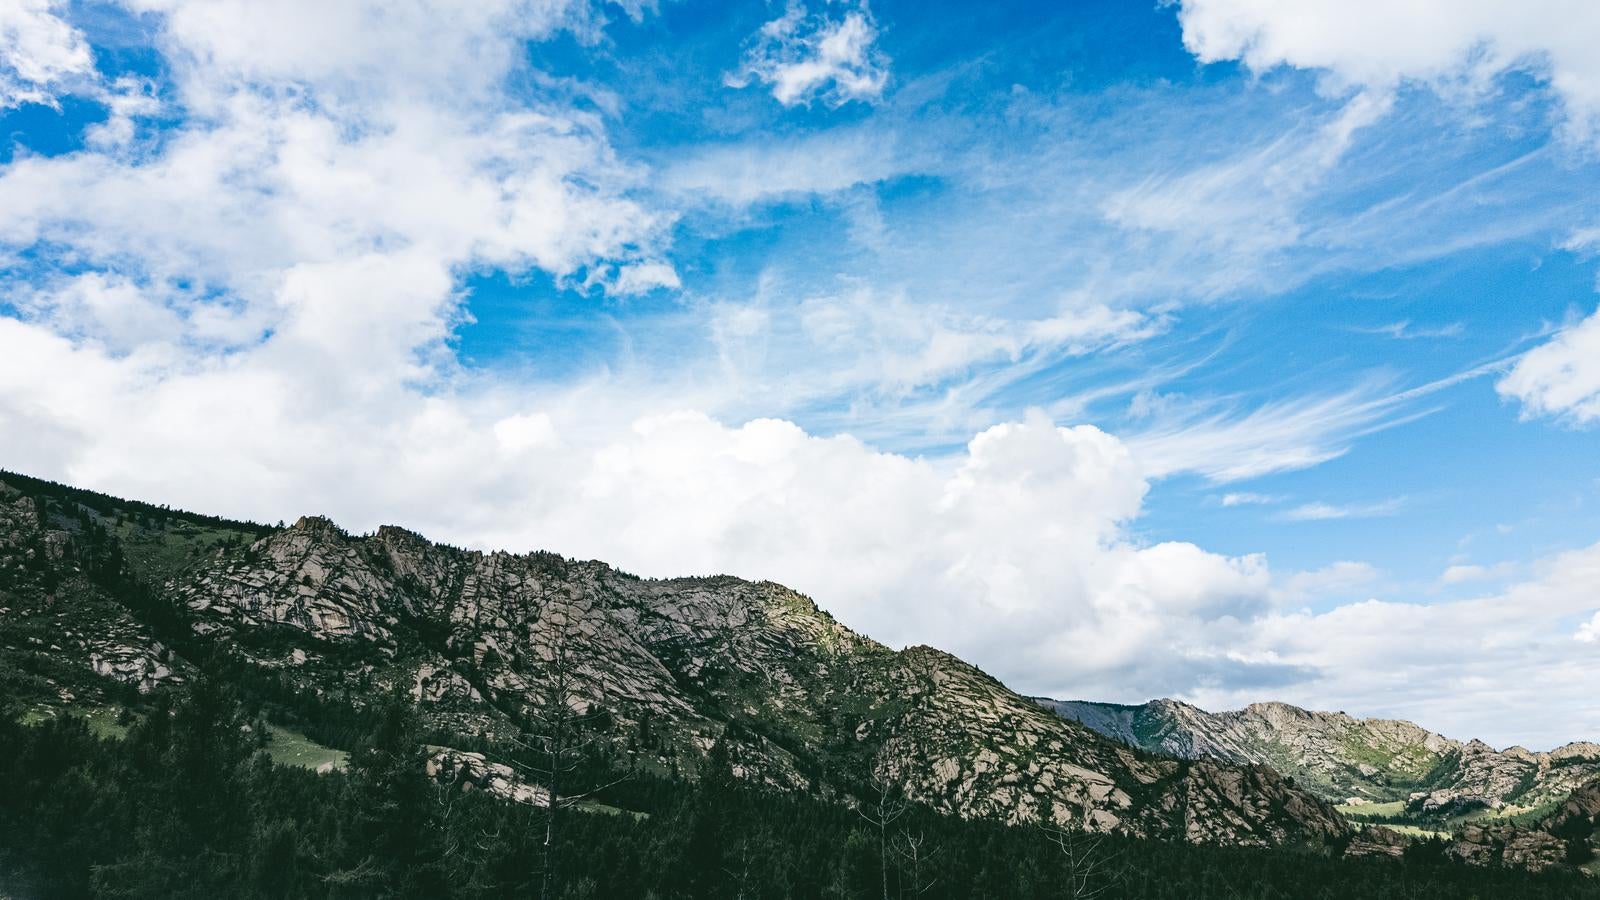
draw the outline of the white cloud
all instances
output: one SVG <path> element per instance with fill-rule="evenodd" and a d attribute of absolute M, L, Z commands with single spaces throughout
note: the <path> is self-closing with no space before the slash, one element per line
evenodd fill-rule
<path fill-rule="evenodd" d="M 1573 636 L 1577 641 L 1585 643 L 1595 643 L 1600 642 L 1600 612 L 1597 612 L 1589 621 L 1582 624 Z"/>
<path fill-rule="evenodd" d="M 959 302 L 864 287 L 799 292 L 807 301 L 707 305 L 716 368 L 734 387 L 695 374 L 615 372 L 555 389 L 460 370 L 450 346 L 463 272 L 539 269 L 566 284 L 625 294 L 678 285 L 665 242 L 672 219 L 641 199 L 642 172 L 613 153 L 605 119 L 538 83 L 513 99 L 503 91 L 525 59 L 523 42 L 568 26 L 590 39 L 596 14 L 557 2 L 282 3 L 137 1 L 151 13 L 174 82 L 158 96 L 141 82 L 95 87 L 113 114 L 82 153 L 21 159 L 0 170 L 0 242 L 31 288 L 14 298 L 22 316 L 0 318 L 0 456 L 6 466 L 147 499 L 268 520 L 321 511 L 358 530 L 394 521 L 456 543 L 596 556 L 649 575 L 723 571 L 792 583 L 860 629 L 891 642 L 928 641 L 971 657 L 1025 689 L 1134 700 L 1196 683 L 1259 697 L 1326 678 L 1358 653 L 1307 648 L 1273 611 L 1284 597 L 1332 597 L 1372 578 L 1357 562 L 1274 580 L 1263 557 L 1218 555 L 1187 542 L 1143 543 L 1135 530 L 1149 477 L 1194 470 L 1220 481 L 1308 465 L 1341 454 L 1352 437 L 1406 419 L 1412 396 L 1367 389 L 1262 407 L 1151 405 L 1148 430 L 1125 442 L 1091 427 L 1062 428 L 1040 415 L 996 426 L 971 398 L 1070 356 L 1146 339 L 1167 323 L 1084 290 L 1047 293 L 1047 309 L 993 306 L 976 315 Z M 887 78 L 864 7 L 835 18 L 789 12 L 750 72 L 787 103 L 876 98 Z M 741 403 L 795 410 L 843 398 L 900 413 L 908 397 L 953 410 L 944 432 L 971 438 L 963 450 L 933 459 L 881 451 L 853 437 L 813 435 L 788 422 L 727 412 Z M 835 192 L 894 173 L 904 162 L 862 140 L 774 187 L 758 184 L 759 159 L 722 184 L 715 152 L 679 169 L 664 193 L 746 204 L 780 192 Z M 1315 153 L 1272 156 L 1286 197 L 1326 168 Z M 1121 196 L 1129 227 L 1162 230 L 1164 212 L 1155 190 Z M 1212 183 L 1168 181 L 1179 198 L 1220 198 L 1250 178 L 1213 173 Z M 1317 133 L 1317 153 L 1340 153 L 1360 109 Z M 140 139 L 156 103 L 183 122 L 153 143 Z M 1383 695 L 1376 680 L 1358 685 L 1340 704 Z M 1016 224 L 990 215 L 997 242 L 1015 239 Z M 1423 622 L 1459 642 L 1448 619 Z M 1517 656 L 1524 680 L 1547 672 Z"/>
<path fill-rule="evenodd" d="M 1281 604 L 1299 604 L 1315 598 L 1337 597 L 1370 586 L 1380 577 L 1379 571 L 1368 563 L 1356 561 L 1339 561 L 1318 569 L 1298 572 L 1281 579 L 1274 589 L 1273 596 Z"/>
<path fill-rule="evenodd" d="M 67 6 L 59 0 L 8 0 L 0 6 L 0 110 L 26 103 L 55 105 L 58 92 L 94 75 L 92 53 L 83 35 L 56 14 Z"/>
<path fill-rule="evenodd" d="M 1279 502 L 1280 498 L 1275 496 L 1251 492 L 1232 492 L 1222 495 L 1221 504 L 1225 507 L 1231 507 L 1247 505 L 1265 505 Z"/>
<path fill-rule="evenodd" d="M 1562 330 L 1549 341 L 1521 356 L 1511 370 L 1496 385 L 1497 391 L 1503 396 L 1521 401 L 1525 415 L 1557 417 L 1579 425 L 1590 424 L 1600 419 L 1600 310 L 1589 317 Z"/>
<path fill-rule="evenodd" d="M 1127 439 L 1148 475 L 1159 477 L 1184 472 L 1198 472 L 1219 484 L 1310 467 L 1344 455 L 1353 439 L 1417 417 L 1418 413 L 1406 405 L 1410 393 L 1387 394 L 1368 384 L 1339 393 L 1272 401 L 1246 410 L 1231 402 L 1193 404 L 1187 408 L 1174 408 Z"/>
<path fill-rule="evenodd" d="M 681 287 L 681 282 L 676 270 L 670 263 L 659 261 L 649 261 L 626 265 L 620 268 L 610 288 L 611 292 L 620 295 L 631 295 L 647 293 L 659 289 L 677 289 Z"/>
<path fill-rule="evenodd" d="M 1283 513 L 1282 518 L 1287 521 L 1321 521 L 1354 518 L 1368 518 L 1395 515 L 1403 506 L 1406 498 L 1392 498 L 1387 500 L 1364 504 L 1349 504 L 1337 505 L 1324 502 L 1312 502 L 1298 506 Z"/>
<path fill-rule="evenodd" d="M 400 521 L 441 539 L 489 547 L 546 548 L 608 560 L 653 575 L 728 570 L 809 590 L 853 624 L 890 641 L 928 640 L 979 659 L 1013 659 L 1008 676 L 1044 673 L 1097 689 L 1156 690 L 1189 669 L 1209 670 L 1221 659 L 1210 635 L 1261 610 L 1269 579 L 1263 559 L 1223 557 L 1181 542 L 1143 546 L 1128 533 L 1147 486 L 1122 442 L 1091 427 L 1058 428 L 1042 417 L 982 429 L 953 460 L 927 460 L 880 452 L 848 436 L 821 438 L 781 420 L 755 419 L 735 428 L 700 413 L 661 414 L 663 394 L 694 408 L 690 392 L 619 378 L 538 391 L 459 370 L 449 345 L 462 272 L 534 269 L 622 294 L 678 284 L 661 249 L 668 220 L 631 196 L 640 173 L 615 159 L 602 119 L 541 94 L 507 98 L 502 87 L 521 58 L 519 42 L 584 16 L 554 4 L 389 5 L 149 2 L 174 79 L 170 101 L 184 122 L 139 153 L 139 110 L 85 151 L 0 168 L 0 243 L 38 249 L 21 318 L 0 317 L 0 456 L 7 465 L 117 492 L 269 521 L 323 511 L 356 529 Z M 1079 353 L 1140 338 L 1163 326 L 1147 316 L 1090 303 L 1068 304 L 1040 318 L 914 314 L 866 291 L 767 312 L 756 305 L 714 312 L 722 363 L 789 378 L 761 349 L 773 333 L 800 339 L 777 356 L 792 360 L 825 355 L 838 378 L 824 389 L 916 392 L 981 361 Z M 883 76 L 840 71 L 828 76 L 829 93 L 859 95 Z M 740 388 L 790 400 L 817 369 L 813 358 L 794 381 Z M 824 59 L 866 52 L 855 38 L 815 37 Z M 846 15 L 840 33 L 861 35 L 864 10 Z"/>
<path fill-rule="evenodd" d="M 1508 562 L 1489 566 L 1462 563 L 1449 566 L 1441 574 L 1439 580 L 1442 585 L 1453 585 L 1494 580 L 1508 577 L 1517 571 L 1517 565 Z"/>
<path fill-rule="evenodd" d="M 1190 251 L 1221 259 L 1225 266 L 1218 288 L 1231 289 L 1248 280 L 1271 255 L 1302 242 L 1306 230 L 1299 221 L 1302 206 L 1343 157 L 1359 131 L 1380 119 L 1393 104 L 1388 95 L 1363 93 L 1347 101 L 1338 112 L 1305 135 L 1282 135 L 1269 143 L 1220 162 L 1205 164 L 1171 175 L 1155 175 L 1111 195 L 1102 206 L 1107 220 L 1124 228 L 1183 235 Z"/>
<path fill-rule="evenodd" d="M 709 145 L 672 164 L 659 176 L 659 187 L 687 203 L 704 204 L 714 203 L 736 207 L 803 194 L 834 194 L 858 185 L 881 181 L 913 167 L 911 161 L 904 158 L 895 131 L 855 129 L 784 139 Z"/>
<path fill-rule="evenodd" d="M 730 87 L 743 88 L 755 80 L 770 85 L 773 96 L 786 107 L 820 97 L 836 107 L 852 100 L 871 102 L 880 97 L 888 81 L 887 58 L 874 45 L 879 32 L 865 2 L 836 19 L 825 12 L 810 15 L 803 0 L 790 0 L 784 15 L 763 25 L 744 57 L 742 68 L 724 79 Z"/>
<path fill-rule="evenodd" d="M 985 662 L 1005 677 L 1107 690 L 1157 692 L 1193 671 L 1209 672 L 1220 663 L 1223 636 L 1262 611 L 1270 578 L 1260 557 L 1223 557 L 1182 542 L 1141 546 L 1125 530 L 1139 512 L 1146 485 L 1122 442 L 1092 427 L 1058 428 L 1041 418 L 986 429 L 953 461 L 933 461 L 880 452 L 850 437 L 818 438 L 783 420 L 756 420 L 731 428 L 695 412 L 645 416 L 621 431 L 597 427 L 584 397 L 543 409 L 499 392 L 422 393 L 399 384 L 374 384 L 358 397 L 316 387 L 269 353 L 253 353 L 178 373 L 51 335 L 41 327 L 0 318 L 0 457 L 45 474 L 122 492 L 272 520 L 319 510 L 360 531 L 396 519 L 441 539 L 487 547 L 546 548 L 606 560 L 647 575 L 723 572 L 779 580 L 811 593 L 848 623 L 890 642 L 928 641 Z"/>
<path fill-rule="evenodd" d="M 1150 424 L 1126 437 L 1148 476 L 1159 477 L 1187 472 L 1202 474 L 1214 482 L 1225 483 L 1273 473 L 1308 468 L 1342 456 L 1356 438 L 1414 421 L 1436 410 L 1417 403 L 1439 391 L 1499 370 L 1500 361 L 1488 363 L 1412 388 L 1389 392 L 1375 380 L 1337 393 L 1294 397 L 1247 407 L 1236 398 L 1198 399 L 1185 404 L 1171 404 Z"/>
<path fill-rule="evenodd" d="M 994 420 L 974 411 L 974 397 L 1059 361 L 1145 340 L 1166 328 L 1166 320 L 1098 304 L 1068 305 L 1040 318 L 1014 319 L 962 312 L 931 297 L 912 298 L 902 291 L 883 292 L 857 283 L 837 292 L 796 299 L 778 286 L 763 285 L 757 296 L 748 302 L 713 305 L 708 312 L 722 380 L 752 387 L 764 405 L 752 415 L 771 410 L 845 406 L 846 423 L 855 428 L 900 427 L 917 416 L 923 421 L 917 428 L 923 436 L 938 432 L 942 440 L 963 440 Z"/>
<path fill-rule="evenodd" d="M 1582 140 L 1594 137 L 1600 127 L 1600 59 L 1592 50 L 1600 40 L 1600 7 L 1583 0 L 1410 0 L 1399 4 L 1385 0 L 1308 0 L 1291 4 L 1244 0 L 1183 0 L 1180 15 L 1185 45 L 1203 62 L 1238 59 L 1259 72 L 1281 65 L 1329 71 L 1338 84 L 1387 91 L 1406 81 L 1422 82 L 1449 92 L 1482 91 L 1494 76 L 1515 68 L 1543 77 L 1564 102 L 1571 132 Z"/>
<path fill-rule="evenodd" d="M 1464 323 L 1456 322 L 1433 327 L 1425 326 L 1416 326 L 1409 320 L 1401 320 L 1380 326 L 1355 330 L 1364 333 L 1382 335 L 1397 340 L 1408 340 L 1458 337 L 1465 333 Z"/>
<path fill-rule="evenodd" d="M 1594 644 L 1582 640 L 1594 630 L 1573 632 L 1572 617 L 1596 614 L 1594 586 L 1600 578 L 1599 544 L 1542 559 L 1532 577 L 1492 595 L 1466 600 L 1424 604 L 1371 600 L 1343 605 L 1324 612 L 1301 612 L 1263 617 L 1240 646 L 1247 655 L 1310 668 L 1319 675 L 1279 691 L 1280 698 L 1316 709 L 1345 709 L 1354 714 L 1405 717 L 1457 738 L 1479 737 L 1501 747 L 1521 741 L 1540 749 L 1600 734 L 1600 701 L 1593 690 Z M 1195 691 L 1190 698 L 1215 709 L 1258 700 L 1260 694 L 1235 690 Z"/>

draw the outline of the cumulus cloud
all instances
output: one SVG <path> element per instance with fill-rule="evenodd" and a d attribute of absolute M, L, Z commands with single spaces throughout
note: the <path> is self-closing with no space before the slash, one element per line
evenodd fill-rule
<path fill-rule="evenodd" d="M 770 85 L 772 95 L 785 106 L 808 102 L 819 97 L 835 107 L 851 101 L 873 102 L 880 97 L 888 81 L 888 59 L 874 46 L 879 32 L 865 1 L 836 18 L 825 12 L 811 14 L 802 0 L 790 0 L 784 15 L 761 26 L 744 58 L 741 69 L 725 78 L 726 85 L 740 89 L 755 81 Z"/>
<path fill-rule="evenodd" d="M 0 169 L 0 232 L 10 308 L 0 319 L 0 459 L 9 467 L 147 499 L 270 521 L 320 511 L 359 531 L 394 521 L 454 543 L 599 557 L 646 575 L 724 572 L 791 583 L 855 626 L 891 643 L 929 642 L 966 655 L 1028 691 L 1134 700 L 1192 685 L 1227 696 L 1312 690 L 1361 652 L 1307 644 L 1306 632 L 1324 625 L 1342 643 L 1374 613 L 1337 610 L 1307 624 L 1281 607 L 1370 584 L 1374 572 L 1356 562 L 1275 580 L 1264 558 L 1140 538 L 1138 522 L 1150 478 L 1191 470 L 1222 481 L 1310 465 L 1343 452 L 1351 437 L 1404 420 L 1415 394 L 1362 390 L 1261 407 L 1154 405 L 1130 441 L 1039 413 L 1000 424 L 956 417 L 957 450 L 928 458 L 885 451 L 854 437 L 728 411 L 727 394 L 613 374 L 555 387 L 460 368 L 452 345 L 465 273 L 538 270 L 576 290 L 638 296 L 680 286 L 668 238 L 674 220 L 640 187 L 645 173 L 613 151 L 606 116 L 522 72 L 527 42 L 565 28 L 590 41 L 598 20 L 591 8 L 546 0 L 384 3 L 128 0 L 151 24 L 171 82 L 94 83 L 109 114 L 78 153 L 20 158 Z M 971 412 L 986 389 L 1070 357 L 1142 340 L 1165 329 L 1166 319 L 1076 292 L 1050 294 L 1053 307 L 971 313 L 960 305 L 847 283 L 790 303 L 703 304 L 716 370 L 764 405 L 796 410 L 841 398 L 903 410 L 911 399 Z M 815 16 L 796 4 L 759 36 L 741 78 L 767 85 L 784 104 L 876 99 L 888 78 L 866 7 L 831 7 Z M 787 182 L 762 186 L 751 172 L 792 161 L 777 148 L 728 183 L 718 201 L 740 205 L 790 191 L 840 191 L 899 171 L 865 136 Z M 668 197 L 708 192 L 729 159 L 711 151 L 668 173 Z M 31 67 L 26 91 L 78 90 L 74 78 L 96 78 L 87 62 Z M 1162 230 L 1155 189 L 1120 196 L 1129 228 Z M 1225 173 L 1164 187 L 1203 200 L 1249 182 Z M 1282 172 L 1285 197 L 1323 170 L 1320 157 L 1295 152 Z M 1317 152 L 1339 154 L 1360 109 L 1317 135 Z M 1523 646 L 1498 656 L 1529 681 L 1538 673 Z M 1468 641 L 1449 618 L 1426 618 L 1450 648 Z M 1547 603 L 1568 611 L 1561 646 L 1574 649 L 1573 601 Z M 172 113 L 159 140 L 145 140 L 155 112 Z M 1431 655 L 1415 678 L 1452 671 Z M 16 8 L 53 17 L 60 8 L 31 2 Z"/>
<path fill-rule="evenodd" d="M 1502 396 L 1520 401 L 1526 416 L 1550 416 L 1580 425 L 1590 424 L 1600 419 L 1600 310 L 1593 315 L 1562 330 L 1547 342 L 1522 355 L 1495 387 Z"/>
<path fill-rule="evenodd" d="M 57 14 L 67 5 L 57 0 L 10 0 L 0 6 L 0 110 L 26 103 L 55 105 L 58 92 L 92 76 L 94 70 L 92 53 L 83 35 Z"/>
<path fill-rule="evenodd" d="M 1452 736 L 1481 738 L 1499 746 L 1525 741 L 1542 750 L 1600 731 L 1600 703 L 1593 692 L 1594 646 L 1583 639 L 1594 630 L 1573 630 L 1573 617 L 1596 615 L 1595 583 L 1600 577 L 1600 544 L 1554 555 L 1540 562 L 1531 577 L 1496 594 L 1466 600 L 1421 604 L 1374 599 L 1340 606 L 1324 612 L 1294 612 L 1262 618 L 1241 647 L 1242 654 L 1315 669 L 1320 677 L 1286 687 L 1279 696 L 1310 707 L 1409 718 Z M 1190 697 L 1216 709 L 1249 701 L 1250 694 L 1234 690 L 1200 691 Z M 1550 718 L 1549 709 L 1562 709 L 1562 716 Z"/>
<path fill-rule="evenodd" d="M 1600 612 L 1597 612 L 1590 620 L 1582 624 L 1574 635 L 1575 640 L 1585 643 L 1595 643 L 1600 642 Z"/>
<path fill-rule="evenodd" d="M 315 498 L 316 508 L 359 530 L 396 518 L 437 537 L 489 547 L 546 548 L 609 560 L 647 575 L 723 572 L 779 580 L 811 593 L 847 622 L 892 643 L 931 642 L 993 665 L 1003 677 L 1103 693 L 1152 693 L 1196 675 L 1233 681 L 1279 676 L 1271 665 L 1241 665 L 1223 650 L 1236 630 L 1265 610 L 1270 576 L 1261 557 L 1223 557 L 1186 543 L 1140 544 L 1127 533 L 1148 486 L 1119 440 L 1090 426 L 1062 428 L 1038 417 L 985 430 L 954 460 L 933 461 L 877 451 L 851 437 L 818 438 L 783 420 L 755 420 L 733 428 L 694 412 L 644 416 L 620 431 L 593 432 L 593 422 L 570 409 L 544 412 L 489 393 L 432 395 L 394 385 L 340 403 L 267 354 L 172 374 L 136 355 L 120 356 L 0 318 L 0 453 L 12 464 L 116 490 L 271 519 L 292 516 L 284 497 Z"/>
<path fill-rule="evenodd" d="M 700 412 L 663 413 L 659 394 L 606 380 L 538 391 L 459 369 L 450 346 L 463 270 L 540 270 L 571 286 L 634 294 L 679 284 L 663 250 L 670 219 L 633 196 L 639 173 L 612 152 L 603 119 L 550 95 L 506 96 L 521 41 L 589 21 L 581 10 L 553 3 L 271 4 L 138 0 L 157 26 L 179 124 L 137 153 L 143 108 L 131 101 L 118 126 L 79 154 L 22 158 L 0 170 L 0 242 L 14 251 L 18 316 L 0 317 L 0 454 L 10 466 L 126 494 L 269 520 L 320 510 L 359 530 L 396 520 L 452 542 L 597 556 L 650 575 L 721 571 L 785 581 L 810 592 L 853 624 L 892 642 L 929 641 L 980 659 L 1010 660 L 1002 674 L 1108 691 L 1152 692 L 1195 671 L 1220 679 L 1283 679 L 1278 671 L 1226 657 L 1226 635 L 1263 611 L 1271 575 L 1260 557 L 1224 557 L 1184 543 L 1143 544 L 1129 532 L 1148 485 L 1125 444 L 1090 426 L 1062 428 L 1042 416 L 982 429 L 958 455 L 932 460 L 882 452 L 850 436 L 819 437 L 776 418 L 727 425 Z M 721 357 L 735 367 L 777 329 L 803 352 L 844 361 L 840 383 L 914 392 L 982 360 L 1079 353 L 1148 335 L 1163 324 L 1136 312 L 1083 303 L 1034 319 L 911 314 L 867 293 L 820 297 L 770 316 L 751 305 L 715 314 Z M 827 64 L 773 75 L 780 98 L 865 96 L 882 88 L 864 8 L 835 21 L 790 13 L 770 36 Z"/>
<path fill-rule="evenodd" d="M 1328 71 L 1338 84 L 1387 91 L 1406 81 L 1419 82 L 1452 92 L 1482 90 L 1493 77 L 1512 69 L 1526 70 L 1547 81 L 1564 102 L 1572 134 L 1583 139 L 1594 138 L 1600 128 L 1600 59 L 1592 50 L 1600 38 L 1600 8 L 1581 0 L 1417 0 L 1399 4 L 1382 0 L 1322 0 L 1285 4 L 1245 0 L 1183 0 L 1179 15 L 1186 47 L 1202 61 L 1240 60 L 1253 69 L 1265 70 L 1282 65 Z"/>

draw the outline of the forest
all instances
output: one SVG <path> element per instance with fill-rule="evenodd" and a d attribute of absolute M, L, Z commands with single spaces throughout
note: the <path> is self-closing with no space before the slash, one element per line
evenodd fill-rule
<path fill-rule="evenodd" d="M 160 696 L 129 717 L 121 737 L 98 734 L 75 715 L 28 722 L 17 707 L 0 713 L 0 896 L 19 898 L 363 898 L 367 897 L 708 898 L 1186 898 L 1600 898 L 1593 878 L 1473 868 L 1444 860 L 1440 845 L 1416 844 L 1404 861 L 1339 859 L 1336 850 L 1224 848 L 1053 831 L 945 817 L 906 803 L 861 802 L 765 792 L 739 783 L 715 748 L 709 773 L 694 785 L 639 773 L 586 777 L 605 786 L 581 807 L 518 804 L 425 776 L 421 760 L 427 749 L 408 702 L 396 698 L 345 732 L 359 732 L 347 770 L 325 773 L 273 763 L 262 750 L 262 710 L 223 685 L 201 680 L 183 697 Z"/>

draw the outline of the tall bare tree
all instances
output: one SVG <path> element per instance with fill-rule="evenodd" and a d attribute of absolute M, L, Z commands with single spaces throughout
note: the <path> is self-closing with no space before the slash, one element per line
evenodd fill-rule
<path fill-rule="evenodd" d="M 1104 895 L 1120 883 L 1126 871 L 1120 860 L 1121 854 L 1109 845 L 1107 833 L 1088 830 L 1092 823 L 1090 802 L 1086 798 L 1080 804 L 1078 814 L 1061 823 L 1049 816 L 1042 828 L 1050 839 L 1060 850 L 1065 866 L 1067 896 L 1079 900 L 1088 900 Z"/>
<path fill-rule="evenodd" d="M 938 852 L 938 847 L 929 843 L 925 833 L 902 830 L 895 839 L 895 850 L 903 862 L 900 884 L 900 897 L 905 898 L 921 896 L 933 888 L 938 879 L 930 877 L 924 872 L 929 862 Z"/>
<path fill-rule="evenodd" d="M 890 830 L 898 820 L 908 812 L 909 805 L 898 783 L 881 770 L 874 772 L 870 783 L 872 794 L 870 801 L 858 808 L 859 814 L 876 830 L 880 861 L 881 892 L 883 900 L 889 900 Z"/>
<path fill-rule="evenodd" d="M 529 728 L 512 741 L 524 752 L 507 762 L 545 788 L 547 795 L 543 805 L 544 855 L 540 895 L 547 900 L 557 895 L 563 812 L 600 789 L 616 782 L 598 786 L 574 784 L 573 777 L 583 768 L 594 747 L 605 735 L 596 726 L 600 714 L 591 697 L 582 661 L 582 613 L 572 596 L 560 587 L 541 589 L 541 609 L 531 637 L 534 656 L 529 667 L 534 678 L 533 703 L 524 710 Z"/>

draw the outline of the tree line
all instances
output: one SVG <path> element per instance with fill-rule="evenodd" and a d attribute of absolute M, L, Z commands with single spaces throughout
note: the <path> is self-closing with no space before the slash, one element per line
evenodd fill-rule
<path fill-rule="evenodd" d="M 548 807 L 512 803 L 424 773 L 425 746 L 408 700 L 395 698 L 371 716 L 346 772 L 321 775 L 272 763 L 260 750 L 260 723 L 229 689 L 201 680 L 182 698 L 158 698 L 133 717 L 125 738 L 100 738 L 72 715 L 24 725 L 18 709 L 0 709 L 0 895 L 47 898 L 454 898 L 804 898 L 858 900 L 889 898 L 1244 898 L 1252 900 L 1339 898 L 1600 898 L 1594 880 L 1568 875 L 1533 876 L 1437 861 L 1342 860 L 1332 851 L 1203 847 L 957 819 L 902 801 L 888 784 L 852 805 L 753 789 L 734 778 L 726 753 L 715 747 L 699 781 L 692 784 L 635 772 L 620 780 L 589 772 L 557 793 L 558 821 Z M 576 780 L 562 753 L 535 741 L 529 770 Z"/>

